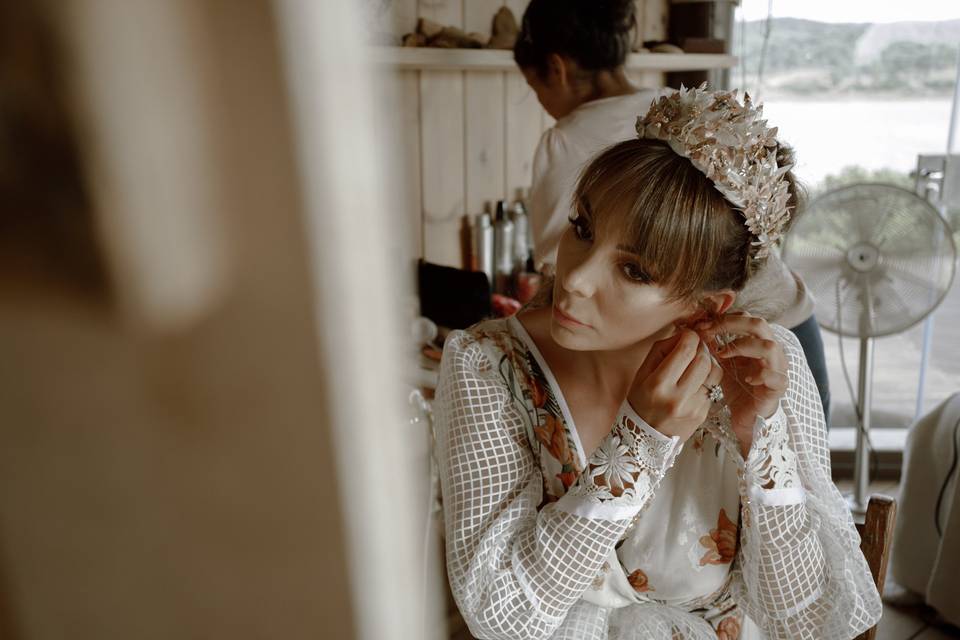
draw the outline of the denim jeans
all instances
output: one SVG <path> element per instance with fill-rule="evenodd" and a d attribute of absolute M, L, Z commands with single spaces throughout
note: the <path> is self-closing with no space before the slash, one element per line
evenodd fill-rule
<path fill-rule="evenodd" d="M 830 423 L 830 391 L 822 338 L 820 329 L 814 315 L 799 325 L 790 329 L 798 339 L 805 354 L 810 369 L 818 389 L 824 412 L 827 429 Z"/>

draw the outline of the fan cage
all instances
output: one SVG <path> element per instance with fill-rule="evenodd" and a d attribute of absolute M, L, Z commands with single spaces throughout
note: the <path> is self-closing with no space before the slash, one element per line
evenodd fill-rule
<path fill-rule="evenodd" d="M 957 251 L 951 226 L 930 203 L 905 188 L 879 183 L 857 183 L 827 192 L 814 199 L 793 224 L 784 240 L 782 254 L 784 262 L 802 277 L 807 288 L 818 302 L 817 318 L 824 328 L 845 337 L 870 338 L 898 334 L 916 325 L 940 305 L 950 290 L 955 276 Z M 851 266 L 850 252 L 854 247 L 880 245 L 879 266 L 859 274 Z M 857 295 L 869 292 L 868 301 L 880 301 L 879 306 L 900 305 L 899 314 L 880 307 L 864 321 L 864 303 Z M 892 271 L 899 280 L 899 291 L 883 277 Z M 886 231 L 897 234 L 877 241 L 875 236 Z M 848 285 L 838 301 L 838 288 L 844 281 Z M 870 256 L 855 256 L 865 260 L 869 265 Z M 878 287 L 881 291 L 872 291 L 867 287 Z M 876 205 L 872 211 L 869 206 L 870 201 Z M 909 290 L 910 285 L 923 291 Z M 884 251 L 883 244 L 892 242 Z"/>

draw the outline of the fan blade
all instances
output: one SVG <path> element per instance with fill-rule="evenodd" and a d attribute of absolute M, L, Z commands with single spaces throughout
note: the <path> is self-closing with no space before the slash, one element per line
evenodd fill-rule
<path fill-rule="evenodd" d="M 811 254 L 801 255 L 793 254 L 784 262 L 790 267 L 800 271 L 820 269 L 831 269 L 835 270 L 845 265 L 846 261 L 844 254 L 836 251 L 832 255 L 824 253 L 820 255 Z"/>
<path fill-rule="evenodd" d="M 797 223 L 790 233 L 784 247 L 784 254 L 800 254 L 815 252 L 819 249 L 833 250 L 839 252 L 845 252 L 846 248 L 842 243 L 850 233 L 845 226 L 839 225 L 836 218 L 829 219 L 819 214 L 821 210 L 814 210 L 806 213 Z"/>
<path fill-rule="evenodd" d="M 905 246 L 902 239 L 898 239 L 898 244 L 894 246 L 886 245 L 886 241 L 882 244 L 877 245 L 885 257 L 898 258 L 925 258 L 940 257 L 947 258 L 950 254 L 950 242 L 941 235 L 939 238 L 911 237 L 915 240 L 912 246 Z"/>
<path fill-rule="evenodd" d="M 852 280 L 843 276 L 835 278 L 834 295 L 831 301 L 836 306 L 833 310 L 834 317 L 824 316 L 830 323 L 830 328 L 841 335 L 856 337 L 860 335 L 859 329 L 861 325 L 864 308 L 863 302 L 865 293 L 864 281 L 859 276 Z M 821 309 L 826 311 L 826 305 Z M 821 317 L 818 310 L 818 319 Z"/>
<path fill-rule="evenodd" d="M 845 239 L 860 242 L 868 240 L 872 235 L 874 215 L 878 210 L 876 199 L 868 196 L 861 195 L 858 189 L 851 192 L 845 193 L 843 198 L 837 207 L 847 219 L 852 219 L 848 227 L 849 231 L 855 232 L 855 238 L 853 233 L 848 233 Z"/>
<path fill-rule="evenodd" d="M 846 248 L 833 243 L 828 244 L 810 241 L 804 242 L 795 242 L 786 247 L 784 253 L 785 260 L 813 258 L 818 258 L 833 259 L 838 261 L 843 261 L 846 252 Z"/>
<path fill-rule="evenodd" d="M 842 266 L 835 263 L 819 263 L 797 264 L 789 264 L 790 268 L 799 274 L 808 287 L 812 287 L 820 283 L 830 283 L 837 279 L 837 275 Z"/>
<path fill-rule="evenodd" d="M 894 263 L 887 263 L 884 268 L 888 275 L 892 273 L 898 278 L 911 284 L 927 293 L 935 294 L 938 298 L 943 292 L 937 283 L 933 282 L 928 278 L 924 278 L 915 274 L 914 272 L 901 268 Z"/>
<path fill-rule="evenodd" d="M 892 304 L 898 308 L 902 313 L 905 320 L 910 320 L 909 324 L 913 324 L 918 315 L 917 310 L 905 302 L 896 289 L 888 280 L 881 280 L 874 283 L 873 289 L 877 308 L 887 304 Z"/>

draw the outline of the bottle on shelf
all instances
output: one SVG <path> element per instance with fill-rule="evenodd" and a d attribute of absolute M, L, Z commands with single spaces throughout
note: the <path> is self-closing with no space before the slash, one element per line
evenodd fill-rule
<path fill-rule="evenodd" d="M 486 274 L 492 290 L 494 286 L 495 266 L 495 233 L 493 221 L 488 211 L 477 215 L 473 226 L 474 240 L 475 269 Z"/>
<path fill-rule="evenodd" d="M 494 282 L 493 291 L 509 296 L 512 292 L 511 282 L 514 270 L 514 243 L 515 227 L 513 222 L 507 214 L 507 205 L 505 200 L 497 201 L 494 225 L 495 264 L 494 273 Z"/>
<path fill-rule="evenodd" d="M 514 224 L 514 244 L 513 257 L 516 269 L 522 270 L 527 259 L 528 254 L 531 248 L 530 242 L 529 221 L 523 200 L 517 199 L 512 206 L 512 217 Z"/>
<path fill-rule="evenodd" d="M 517 197 L 512 207 L 514 221 L 516 226 L 514 247 L 515 259 L 514 292 L 517 299 L 524 304 L 530 301 L 536 294 L 540 286 L 542 278 L 535 270 L 531 227 L 522 195 L 522 191 L 518 190 Z"/>

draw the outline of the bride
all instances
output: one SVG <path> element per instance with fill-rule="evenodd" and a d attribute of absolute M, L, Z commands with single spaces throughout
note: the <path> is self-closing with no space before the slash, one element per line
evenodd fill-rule
<path fill-rule="evenodd" d="M 545 300 L 512 318 L 487 321 L 447 338 L 435 408 L 450 586 L 463 616 L 475 637 L 505 639 L 852 638 L 878 621 L 882 609 L 850 516 L 831 479 L 823 415 L 818 392 L 795 335 L 737 306 L 737 294 L 762 266 L 799 206 L 788 153 L 748 99 L 700 88 L 662 96 L 637 123 L 638 137 L 610 146 L 590 162 L 575 188 L 573 215 L 559 245 L 555 277 Z"/>

